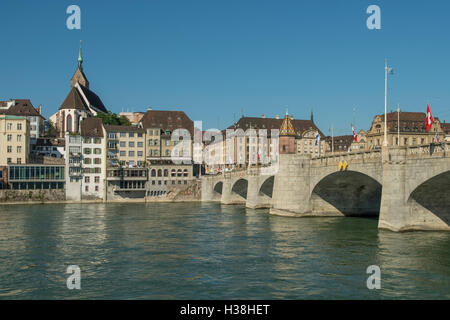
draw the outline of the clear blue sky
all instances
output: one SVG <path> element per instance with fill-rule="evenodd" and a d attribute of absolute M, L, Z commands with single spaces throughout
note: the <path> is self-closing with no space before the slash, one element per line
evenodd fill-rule
<path fill-rule="evenodd" d="M 0 4 L 0 101 L 12 98 L 30 98 L 35 106 L 43 104 L 45 117 L 55 112 L 69 91 L 69 82 L 76 68 L 79 40 L 83 40 L 84 69 L 93 90 L 100 96 L 107 107 L 115 113 L 122 110 L 145 111 L 148 106 L 165 109 L 182 109 L 194 120 L 203 120 L 204 128 L 225 127 L 240 117 L 241 109 L 248 116 L 284 114 L 286 105 L 296 118 L 308 118 L 312 107 L 318 127 L 326 134 L 332 123 L 336 134 L 351 134 L 350 122 L 356 105 L 356 129 L 368 128 L 374 115 L 384 112 L 384 58 L 388 58 L 396 74 L 389 79 L 388 110 L 395 109 L 398 103 L 403 111 L 425 111 L 427 102 L 431 103 L 433 115 L 450 121 L 450 24 L 448 20 L 450 1 L 378 1 L 374 0 L 318 1 L 213 0 L 169 1 L 44 1 L 2 0 Z M 81 7 L 81 30 L 67 30 L 66 25 L 66 9 L 72 3 Z M 368 30 L 366 26 L 366 9 L 372 3 L 381 7 L 381 30 Z"/>

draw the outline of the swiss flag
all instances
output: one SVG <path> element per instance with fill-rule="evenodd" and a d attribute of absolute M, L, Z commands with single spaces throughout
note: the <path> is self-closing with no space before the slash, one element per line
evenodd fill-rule
<path fill-rule="evenodd" d="M 427 133 L 430 129 L 434 121 L 434 119 L 431 112 L 429 104 L 427 106 L 426 123 L 426 131 Z"/>
<path fill-rule="evenodd" d="M 357 142 L 357 136 L 355 130 L 355 129 L 352 123 L 351 122 L 351 126 L 354 138 L 354 141 Z"/>

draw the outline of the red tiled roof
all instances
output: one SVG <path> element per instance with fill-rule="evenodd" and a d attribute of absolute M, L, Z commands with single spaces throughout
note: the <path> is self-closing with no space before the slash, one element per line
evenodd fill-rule
<path fill-rule="evenodd" d="M 34 108 L 30 100 L 28 99 L 14 99 L 15 102 L 16 103 L 4 112 L 6 115 L 23 116 L 36 116 L 41 117 L 43 118 L 41 114 Z"/>
<path fill-rule="evenodd" d="M 242 129 L 245 131 L 250 128 L 255 129 L 267 129 L 269 135 L 271 129 L 280 129 L 283 119 L 270 118 L 252 117 L 241 117 L 238 122 L 234 125 L 229 126 L 228 129 Z M 298 137 L 301 137 L 305 131 L 310 130 L 318 131 L 321 137 L 325 137 L 318 127 L 317 127 L 312 120 L 294 119 L 291 122 Z"/>
<path fill-rule="evenodd" d="M 103 130 L 102 119 L 98 118 L 91 117 L 89 118 L 85 118 L 81 123 L 81 135 L 85 137 L 104 137 L 103 132 Z"/>
<path fill-rule="evenodd" d="M 194 131 L 194 125 L 192 120 L 182 111 L 176 111 L 154 110 L 148 110 L 143 117 L 141 121 L 144 129 L 153 128 L 159 128 L 163 130 L 163 131 L 168 130 L 172 132 L 177 129 L 185 129 L 189 131 L 192 138 Z"/>

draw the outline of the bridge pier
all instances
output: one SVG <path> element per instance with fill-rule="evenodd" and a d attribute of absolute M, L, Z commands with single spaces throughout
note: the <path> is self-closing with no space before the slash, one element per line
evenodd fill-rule
<path fill-rule="evenodd" d="M 212 179 L 208 177 L 203 177 L 201 181 L 201 201 L 207 202 L 214 201 L 214 187 L 215 181 Z"/>
<path fill-rule="evenodd" d="M 265 195 L 260 192 L 260 187 L 262 183 L 267 177 L 258 175 L 258 172 L 250 172 L 248 178 L 248 187 L 247 194 L 246 207 L 254 209 L 257 208 L 270 208 L 271 204 L 271 199 L 269 196 Z"/>
<path fill-rule="evenodd" d="M 311 159 L 310 155 L 296 154 L 280 154 L 279 161 L 279 169 L 274 181 L 274 185 L 272 201 L 271 214 L 290 216 L 302 216 L 311 215 L 310 191 L 310 165 Z"/>
<path fill-rule="evenodd" d="M 383 149 L 383 183 L 380 212 L 378 229 L 387 229 L 393 231 L 419 230 L 442 230 L 449 231 L 450 228 L 445 218 L 437 216 L 435 212 L 446 211 L 448 214 L 448 205 L 449 201 L 445 199 L 435 199 L 433 193 L 438 192 L 439 186 L 434 186 L 434 192 L 428 190 L 424 196 L 427 199 L 433 199 L 442 206 L 446 207 L 445 211 L 440 208 L 433 208 L 435 213 L 428 209 L 434 206 L 430 205 L 422 205 L 417 202 L 411 194 L 415 190 L 410 190 L 410 185 L 414 184 L 414 180 L 418 180 L 423 181 L 427 179 L 424 176 L 428 170 L 433 170 L 432 165 L 428 164 L 428 169 L 423 161 L 419 162 L 407 159 L 407 148 L 403 147 L 393 148 Z M 444 182 L 440 187 L 441 189 L 446 187 Z"/>

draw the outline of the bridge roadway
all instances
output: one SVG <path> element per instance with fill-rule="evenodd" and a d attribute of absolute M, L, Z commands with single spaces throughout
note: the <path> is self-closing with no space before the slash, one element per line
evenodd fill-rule
<path fill-rule="evenodd" d="M 405 147 L 386 147 L 381 150 L 340 153 L 313 158 L 309 155 L 293 154 L 280 154 L 278 166 L 262 167 L 252 167 L 246 170 L 229 172 L 219 175 L 202 177 L 202 201 L 216 201 L 225 205 L 236 204 L 244 204 L 250 208 L 270 208 L 270 214 L 301 217 L 308 216 L 365 216 L 374 215 L 379 217 L 378 228 L 395 231 L 418 230 L 441 230 L 450 231 L 450 142 L 446 143 Z"/>

